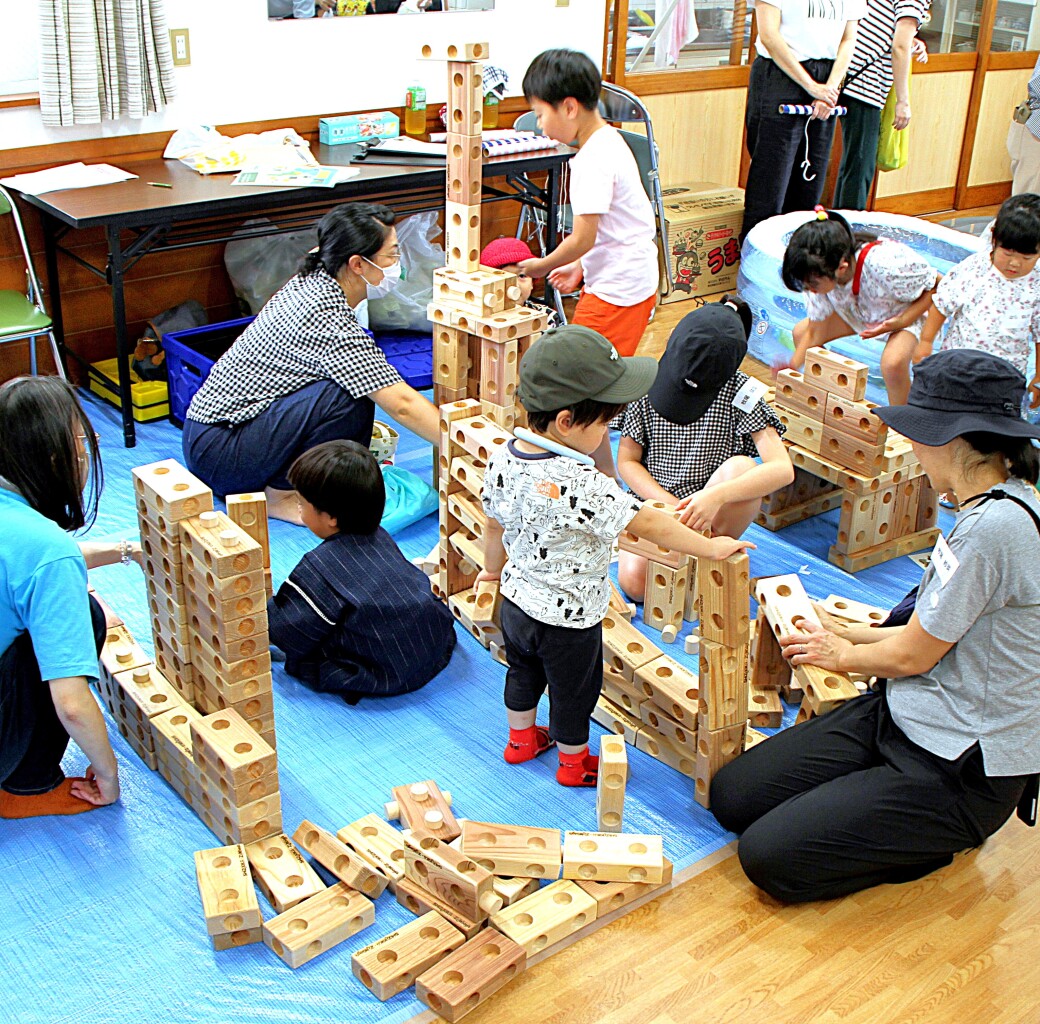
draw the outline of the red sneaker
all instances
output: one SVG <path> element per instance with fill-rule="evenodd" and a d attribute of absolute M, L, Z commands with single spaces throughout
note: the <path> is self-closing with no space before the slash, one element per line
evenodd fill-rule
<path fill-rule="evenodd" d="M 533 726 L 526 729 L 510 729 L 508 742 L 504 752 L 504 760 L 511 764 L 522 763 L 533 759 L 543 753 L 556 743 L 550 739 L 547 727 Z"/>

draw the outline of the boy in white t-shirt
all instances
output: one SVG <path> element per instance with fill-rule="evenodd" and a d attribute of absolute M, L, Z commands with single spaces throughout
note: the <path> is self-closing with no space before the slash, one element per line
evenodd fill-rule
<path fill-rule="evenodd" d="M 659 266 L 654 215 L 632 152 L 616 129 L 606 123 L 598 111 L 602 81 L 598 70 L 589 56 L 572 50 L 554 49 L 538 55 L 527 70 L 523 84 L 525 97 L 532 105 L 544 134 L 559 142 L 579 147 L 570 164 L 570 197 L 574 223 L 572 233 L 546 257 L 522 262 L 521 268 L 532 277 L 545 277 L 562 292 L 574 291 L 584 277 L 584 287 L 572 320 L 600 332 L 624 357 L 634 354 L 656 303 L 659 286 Z"/>
<path fill-rule="evenodd" d="M 602 685 L 602 622 L 609 604 L 608 572 L 613 542 L 624 529 L 661 545 L 714 561 L 755 545 L 725 537 L 707 538 L 623 491 L 614 479 L 596 470 L 590 457 L 605 437 L 610 419 L 649 390 L 658 369 L 652 357 L 621 358 L 602 336 L 587 327 L 571 324 L 548 332 L 525 354 L 519 369 L 519 398 L 527 412 L 530 430 L 517 429 L 515 439 L 495 450 L 485 471 L 482 498 L 486 518 L 485 567 L 477 581 L 501 579 L 501 623 L 508 666 L 505 691 L 509 733 L 504 759 L 513 765 L 533 759 L 556 744 L 559 749 L 558 783 L 567 786 L 595 786 L 599 760 L 588 752 L 589 721 Z M 535 725 L 538 702 L 549 689 L 549 729 Z"/>

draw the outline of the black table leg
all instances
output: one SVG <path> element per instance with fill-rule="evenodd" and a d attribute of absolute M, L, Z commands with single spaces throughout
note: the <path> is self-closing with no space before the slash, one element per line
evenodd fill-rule
<path fill-rule="evenodd" d="M 562 202 L 561 189 L 562 176 L 560 164 L 554 163 L 549 168 L 547 174 L 546 190 L 548 199 L 546 217 L 546 253 L 554 252 L 558 244 L 558 231 L 557 227 L 560 208 Z M 544 301 L 551 309 L 555 304 L 554 290 L 547 275 L 544 286 Z"/>
<path fill-rule="evenodd" d="M 68 361 L 66 357 L 60 284 L 57 259 L 58 248 L 57 241 L 58 222 L 46 214 L 41 212 L 41 218 L 44 237 L 46 266 L 49 292 L 45 306 L 49 311 L 60 357 L 67 377 L 68 373 Z"/>
<path fill-rule="evenodd" d="M 125 448 L 133 448 L 137 442 L 133 412 L 123 281 L 123 256 L 120 244 L 118 227 L 110 226 L 106 230 L 108 245 L 108 259 L 107 274 L 112 294 L 112 306 L 118 364 L 119 402 L 123 423 Z"/>

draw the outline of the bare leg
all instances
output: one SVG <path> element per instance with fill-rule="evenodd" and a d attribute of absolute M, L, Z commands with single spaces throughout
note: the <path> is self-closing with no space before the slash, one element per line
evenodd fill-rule
<path fill-rule="evenodd" d="M 268 487 L 264 489 L 267 499 L 267 513 L 269 517 L 302 526 L 303 524 L 297 499 L 297 494 L 295 490 L 280 490 Z"/>
<path fill-rule="evenodd" d="M 893 405 L 903 405 L 907 403 L 910 389 L 910 364 L 918 345 L 918 340 L 908 329 L 891 333 L 882 353 L 880 362 L 882 374 L 885 381 L 889 403 Z"/>
<path fill-rule="evenodd" d="M 516 730 L 521 730 L 529 728 L 535 725 L 537 712 L 537 708 L 528 711 L 518 712 L 507 709 L 507 716 L 509 728 Z"/>
<path fill-rule="evenodd" d="M 716 536 L 727 536 L 738 538 L 744 533 L 759 511 L 762 499 L 759 497 L 725 504 L 718 511 L 712 523 L 712 534 Z M 756 461 L 746 456 L 734 456 L 723 463 L 706 483 L 705 488 L 735 479 L 743 475 L 756 465 Z"/>
<path fill-rule="evenodd" d="M 790 362 L 792 369 L 802 369 L 807 351 L 813 347 L 822 346 L 831 341 L 857 333 L 843 319 L 838 313 L 832 313 L 825 321 L 812 321 L 805 319 L 798 322 L 792 330 L 792 335 L 795 347 Z"/>
<path fill-rule="evenodd" d="M 631 600 L 642 603 L 645 593 L 646 571 L 648 560 L 642 556 L 622 550 L 618 555 L 618 582 L 621 589 Z"/>

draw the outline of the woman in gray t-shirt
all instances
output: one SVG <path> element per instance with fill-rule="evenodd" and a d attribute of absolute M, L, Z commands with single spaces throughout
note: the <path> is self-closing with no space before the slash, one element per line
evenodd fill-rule
<path fill-rule="evenodd" d="M 907 405 L 879 408 L 876 414 L 909 438 L 932 486 L 956 500 L 958 515 L 950 536 L 940 539 L 917 593 L 915 609 L 906 626 L 844 628 L 821 616 L 824 625 L 779 640 L 792 665 L 807 664 L 888 679 L 881 689 L 781 733 L 732 762 L 715 776 L 710 793 L 712 811 L 724 826 L 741 834 L 738 852 L 747 877 L 776 898 L 789 902 L 834 898 L 878 884 L 913 880 L 949 863 L 956 852 L 975 847 L 1000 828 L 1018 806 L 1025 817 L 1034 812 L 1040 760 L 1040 735 L 1034 726 L 1040 707 L 1040 649 L 1040 502 L 1036 489 L 1040 459 L 1030 439 L 1040 437 L 1040 428 L 1019 418 L 1026 380 L 1008 361 L 975 350 L 950 350 L 919 363 Z"/>

